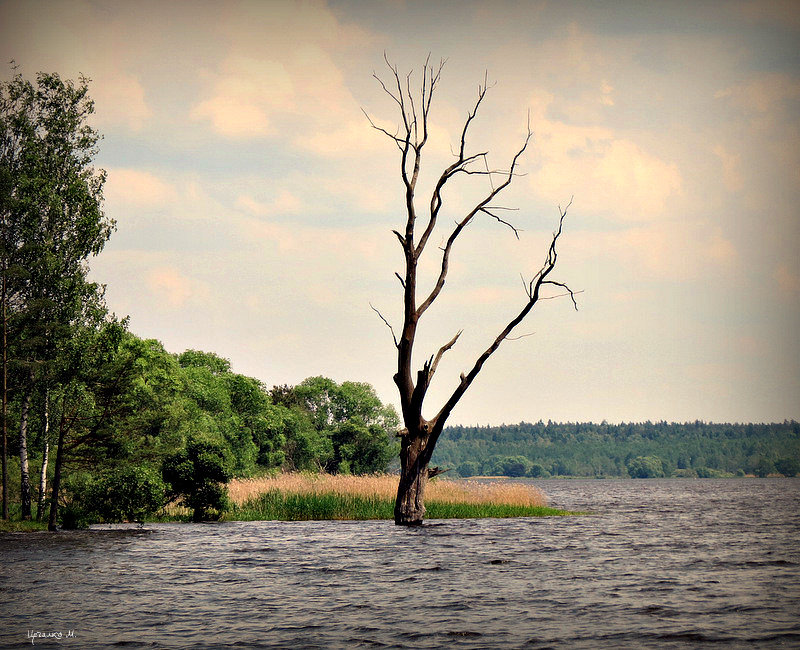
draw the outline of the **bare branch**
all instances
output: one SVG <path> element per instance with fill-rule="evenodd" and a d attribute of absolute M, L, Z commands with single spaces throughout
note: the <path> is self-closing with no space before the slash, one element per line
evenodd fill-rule
<path fill-rule="evenodd" d="M 373 78 L 375 78 L 381 86 L 385 93 L 388 95 L 402 108 L 402 104 L 399 98 L 387 88 L 385 84 L 381 78 L 373 71 Z M 393 66 L 389 65 L 390 69 Z"/>
<path fill-rule="evenodd" d="M 395 275 L 398 279 L 403 287 L 404 289 L 406 285 L 405 281 L 399 273 L 395 272 Z"/>
<path fill-rule="evenodd" d="M 484 210 L 499 193 L 512 183 L 514 172 L 519 159 L 526 150 L 532 135 L 529 127 L 525 140 L 522 146 L 513 157 L 505 180 L 495 188 L 482 200 L 458 223 L 448 239 L 443 252 L 440 271 L 437 281 L 433 289 L 417 310 L 417 317 L 421 316 L 437 298 L 443 288 L 449 267 L 449 258 L 452 246 L 465 227 L 469 224 L 477 213 Z M 563 218 L 566 213 L 563 211 L 559 228 L 563 222 Z"/>
<path fill-rule="evenodd" d="M 477 158 L 486 156 L 486 152 L 465 157 L 466 138 L 470 125 L 475 117 L 487 91 L 487 86 L 478 86 L 478 97 L 463 126 L 460 141 L 458 159 L 443 171 L 432 194 L 430 205 L 430 214 L 428 223 L 416 249 L 416 256 L 419 257 L 424 249 L 429 237 L 435 226 L 439 211 L 442 205 L 441 192 L 448 180 L 466 165 Z M 438 81 L 439 72 L 435 77 Z"/>
<path fill-rule="evenodd" d="M 389 329 L 392 335 L 394 341 L 395 347 L 399 347 L 397 338 L 394 331 L 392 325 L 388 321 L 381 313 L 381 312 L 370 303 L 371 308 L 379 317 Z"/>
<path fill-rule="evenodd" d="M 451 471 L 452 468 L 445 469 L 441 469 L 440 467 L 436 466 L 427 470 L 429 480 L 441 474 Z"/>
<path fill-rule="evenodd" d="M 553 234 L 546 261 L 544 265 L 529 285 L 528 301 L 512 320 L 505 327 L 486 350 L 478 357 L 470 371 L 460 376 L 460 382 L 448 400 L 437 415 L 434 421 L 443 423 L 450 414 L 452 410 L 477 376 L 485 363 L 533 308 L 540 298 L 539 294 L 541 287 L 545 284 L 550 284 L 564 288 L 568 291 L 576 307 L 574 300 L 574 293 L 563 283 L 546 279 L 555 267 L 557 257 L 556 244 L 563 231 L 563 222 L 572 201 L 568 204 L 563 210 L 559 207 L 560 218 L 557 230 Z M 436 426 L 437 431 L 442 430 Z"/>
<path fill-rule="evenodd" d="M 400 150 L 402 151 L 405 140 L 397 136 L 397 131 L 394 135 L 387 130 L 375 124 L 371 118 L 362 107 L 362 111 L 372 127 L 374 129 L 384 134 L 388 137 L 393 140 Z"/>
<path fill-rule="evenodd" d="M 481 208 L 481 212 L 482 212 L 495 219 L 500 223 L 505 225 L 509 227 L 514 233 L 517 240 L 519 240 L 519 233 L 518 229 L 508 222 L 504 220 L 494 213 L 487 208 Z"/>
<path fill-rule="evenodd" d="M 392 230 L 392 233 L 395 234 L 403 247 L 405 250 L 406 244 L 406 239 L 396 230 Z"/>
<path fill-rule="evenodd" d="M 434 374 L 443 355 L 454 346 L 463 331 L 464 330 L 459 330 L 451 340 L 440 348 L 430 364 L 429 363 L 428 378 L 429 383 Z"/>
<path fill-rule="evenodd" d="M 540 300 L 547 300 L 554 299 L 567 296 L 570 296 L 575 310 L 578 311 L 577 303 L 575 299 L 575 295 L 578 294 L 583 293 L 583 290 L 575 291 L 571 290 L 566 284 L 558 282 L 552 281 L 544 281 L 540 284 L 549 284 L 559 286 L 566 289 L 567 293 L 558 294 L 553 296 L 539 297 Z"/>
<path fill-rule="evenodd" d="M 522 334 L 514 337 L 508 336 L 507 336 L 505 340 L 512 341 L 514 341 L 529 337 L 535 335 L 535 332 L 529 332 L 531 333 Z"/>

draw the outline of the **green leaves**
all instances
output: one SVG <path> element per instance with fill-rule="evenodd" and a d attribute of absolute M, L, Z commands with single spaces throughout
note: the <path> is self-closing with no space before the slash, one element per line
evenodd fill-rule
<path fill-rule="evenodd" d="M 397 454 L 398 448 L 393 439 L 399 424 L 399 419 L 393 407 L 383 405 L 372 387 L 367 383 L 344 382 L 340 385 L 327 377 L 310 377 L 294 387 L 275 387 L 271 393 L 273 400 L 299 413 L 298 422 L 301 426 L 288 434 L 290 452 L 287 456 L 296 469 L 307 469 L 308 451 L 314 448 L 318 464 L 327 472 L 362 474 L 385 471 L 392 458 Z M 302 425 L 304 419 L 314 428 L 310 430 Z"/>
<path fill-rule="evenodd" d="M 229 451 L 221 444 L 213 441 L 200 439 L 190 439 L 185 449 L 168 456 L 164 460 L 162 466 L 162 475 L 165 482 L 169 484 L 168 498 L 172 500 L 180 497 L 182 503 L 193 510 L 193 521 L 201 521 L 212 517 L 218 518 L 227 505 L 227 494 L 224 486 L 232 476 L 232 459 Z"/>

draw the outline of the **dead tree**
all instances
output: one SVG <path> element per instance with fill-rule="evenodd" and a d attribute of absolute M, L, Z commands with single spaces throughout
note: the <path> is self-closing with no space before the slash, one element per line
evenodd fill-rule
<path fill-rule="evenodd" d="M 467 153 L 467 135 L 488 90 L 486 80 L 478 88 L 477 99 L 466 117 L 454 161 L 442 171 L 432 192 L 426 214 L 418 218 L 415 192 L 419 175 L 423 149 L 428 141 L 431 102 L 439 84 L 444 61 L 433 67 L 426 59 L 420 89 L 412 91 L 412 72 L 402 78 L 397 68 L 385 57 L 391 80 L 386 84 L 377 74 L 373 75 L 399 109 L 401 122 L 395 133 L 379 126 L 367 115 L 371 125 L 394 142 L 400 153 L 400 172 L 405 191 L 405 229 L 393 231 L 402 248 L 405 261 L 405 272 L 396 274 L 403 288 L 403 324 L 398 338 L 389 322 L 378 312 L 379 316 L 391 330 L 397 352 L 397 369 L 394 380 L 399 390 L 402 414 L 405 427 L 401 432 L 401 472 L 394 514 L 396 525 L 420 525 L 425 515 L 424 498 L 427 481 L 441 470 L 428 467 L 436 443 L 450 414 L 490 357 L 543 296 L 542 288 L 548 285 L 557 287 L 570 297 L 576 309 L 574 293 L 566 284 L 549 278 L 557 262 L 556 244 L 561 235 L 567 208 L 559 210 L 560 216 L 542 267 L 526 284 L 524 305 L 461 377 L 451 395 L 431 419 L 423 418 L 423 405 L 431 381 L 442 358 L 457 343 L 461 330 L 443 345 L 414 374 L 412 358 L 419 321 L 440 295 L 445 284 L 453 245 L 472 221 L 481 216 L 489 217 L 510 228 L 519 239 L 518 230 L 501 216 L 502 207 L 492 203 L 515 177 L 519 160 L 528 147 L 532 134 L 528 124 L 527 134 L 506 170 L 490 170 L 486 161 L 487 152 Z M 459 174 L 488 176 L 489 186 L 482 198 L 452 226 L 439 251 L 440 259 L 438 276 L 432 288 L 422 289 L 417 286 L 417 270 L 434 232 L 443 203 L 443 188 Z M 485 163 L 485 170 L 477 167 L 475 163 Z"/>

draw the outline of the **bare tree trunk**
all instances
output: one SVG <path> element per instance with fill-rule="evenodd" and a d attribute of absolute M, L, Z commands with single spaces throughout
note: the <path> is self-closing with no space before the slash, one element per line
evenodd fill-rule
<path fill-rule="evenodd" d="M 394 512 L 395 523 L 399 525 L 422 525 L 426 510 L 424 504 L 425 491 L 428 480 L 428 463 L 425 459 L 424 449 L 427 437 L 423 437 L 419 432 L 404 434 L 401 443 L 401 472 Z"/>
<path fill-rule="evenodd" d="M 32 399 L 33 387 L 31 383 L 24 396 L 21 408 L 19 439 L 19 451 L 21 475 L 21 515 L 23 520 L 31 520 L 31 492 L 27 446 L 27 434 L 30 405 Z"/>
<path fill-rule="evenodd" d="M 45 389 L 44 410 L 43 414 L 44 418 L 43 436 L 44 442 L 38 494 L 37 509 L 37 521 L 42 521 L 46 500 L 47 474 L 49 455 L 49 389 Z"/>

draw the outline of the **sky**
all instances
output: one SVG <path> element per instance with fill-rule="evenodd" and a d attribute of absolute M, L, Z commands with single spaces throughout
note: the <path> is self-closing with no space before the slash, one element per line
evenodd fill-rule
<path fill-rule="evenodd" d="M 96 110 L 92 123 L 104 135 L 95 164 L 108 172 L 104 210 L 118 225 L 104 251 L 90 262 L 92 279 L 107 284 L 107 304 L 138 336 L 159 339 L 171 353 L 200 348 L 230 359 L 233 370 L 272 385 L 294 384 L 314 375 L 371 383 L 383 401 L 399 404 L 392 378 L 396 363 L 391 334 L 371 305 L 399 330 L 402 316 L 401 249 L 391 231 L 405 224 L 398 151 L 363 115 L 394 132 L 401 117 L 372 74 L 389 79 L 384 55 L 418 84 L 425 59 L 446 61 L 431 111 L 431 138 L 424 152 L 418 198 L 423 215 L 436 177 L 449 162 L 485 74 L 491 86 L 467 140 L 468 152 L 489 152 L 487 165 L 502 170 L 525 138 L 527 120 L 535 136 L 501 202 L 521 237 L 492 219 L 478 220 L 458 239 L 443 296 L 421 320 L 417 350 L 418 365 L 462 328 L 463 335 L 441 364 L 428 397 L 426 414 L 432 417 L 468 368 L 526 301 L 522 282 L 542 266 L 559 211 L 571 201 L 553 277 L 577 291 L 578 311 L 564 298 L 542 301 L 486 365 L 451 417 L 450 423 L 486 425 L 524 421 L 666 421 L 769 422 L 800 417 L 800 2 L 729 1 L 723 2 L 446 2 L 358 1 L 312 2 L 124 2 L 0 0 L 0 56 L 31 78 L 39 71 L 89 77 Z M 421 266 L 420 286 L 431 286 L 448 229 L 488 187 L 486 176 L 464 176 L 445 194 L 440 227 Z"/>

